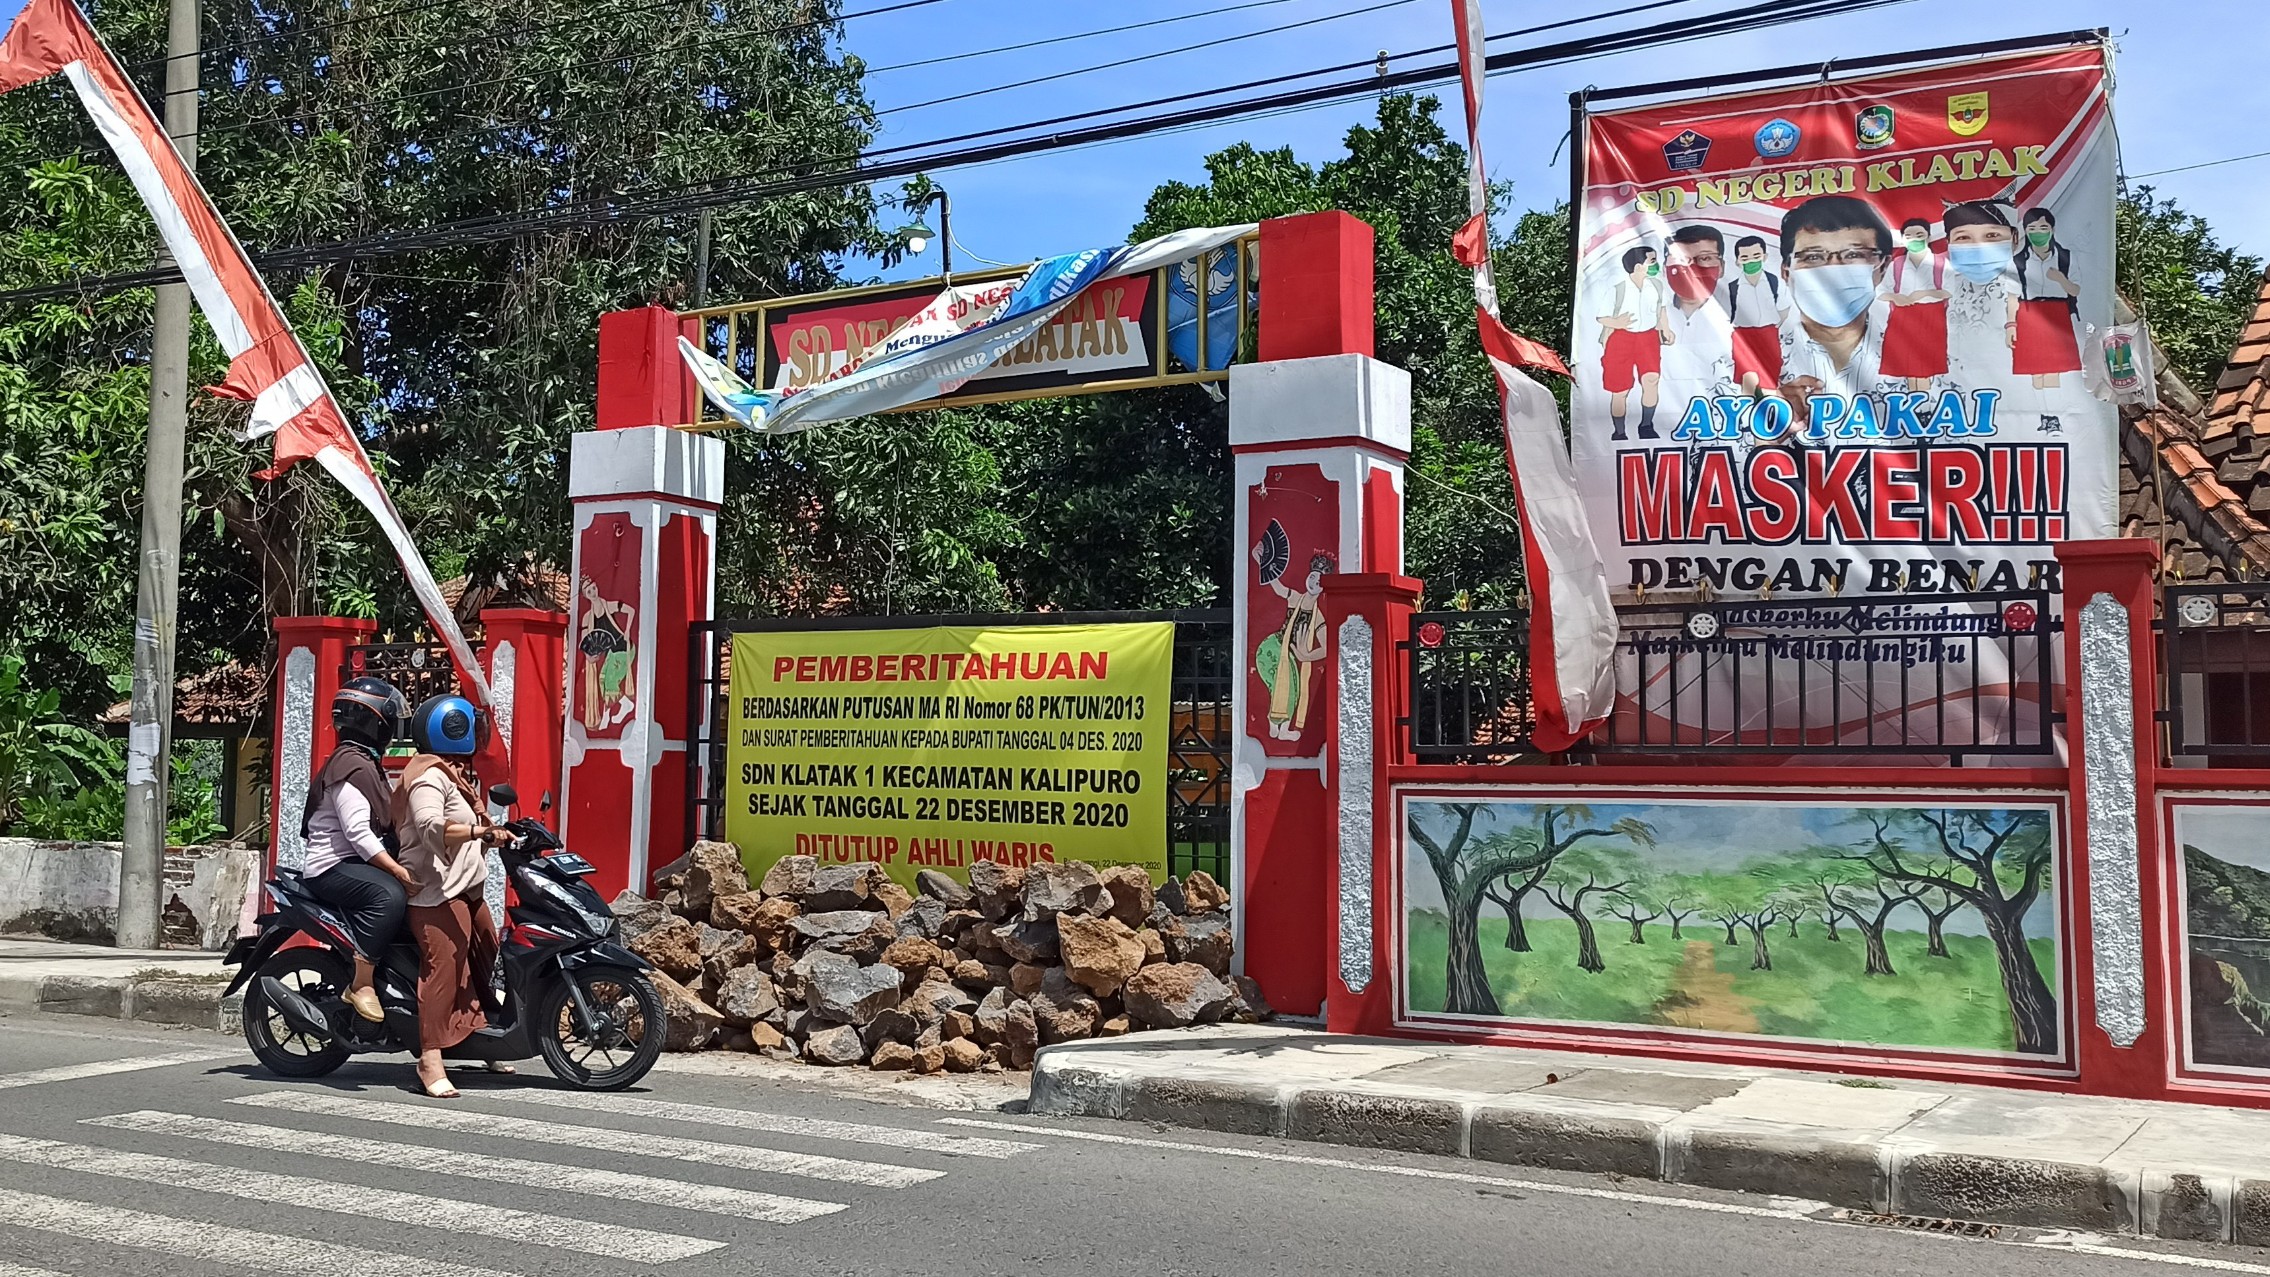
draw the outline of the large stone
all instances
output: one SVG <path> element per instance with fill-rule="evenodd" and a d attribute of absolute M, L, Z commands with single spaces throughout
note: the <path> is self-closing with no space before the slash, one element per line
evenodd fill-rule
<path fill-rule="evenodd" d="M 1163 933 L 1167 959 L 1175 963 L 1196 963 L 1223 977 L 1228 974 L 1233 946 L 1233 938 L 1228 915 L 1219 913 L 1195 913 L 1188 917 L 1177 919 L 1178 924 Z"/>
<path fill-rule="evenodd" d="M 768 869 L 759 888 L 766 897 L 783 896 L 800 901 L 811 891 L 814 878 L 819 869 L 818 861 L 812 856 L 799 855 L 781 858 Z"/>
<path fill-rule="evenodd" d="M 628 947 L 676 981 L 689 981 L 702 970 L 700 935 L 695 923 L 671 915 L 666 921 L 648 930 L 629 942 Z"/>
<path fill-rule="evenodd" d="M 1015 997 L 1028 997 L 1039 989 L 1049 968 L 1033 964 L 1020 962 L 1011 967 L 1008 984 Z"/>
<path fill-rule="evenodd" d="M 948 1040 L 972 1037 L 974 1033 L 975 1022 L 972 1013 L 961 1011 L 951 1011 L 944 1015 L 939 1026 L 943 1037 Z"/>
<path fill-rule="evenodd" d="M 1106 908 L 1113 902 L 1101 876 L 1093 866 L 1083 862 L 1041 862 L 1028 867 L 1023 876 L 1020 894 L 1022 916 L 1026 922 L 1044 921 L 1069 912 L 1094 913 Z"/>
<path fill-rule="evenodd" d="M 924 981 L 901 1004 L 913 1009 L 925 1026 L 936 1023 L 948 1012 L 973 1010 L 978 1003 L 971 995 L 950 982 Z"/>
<path fill-rule="evenodd" d="M 918 937 L 901 937 L 892 941 L 880 954 L 879 961 L 899 971 L 909 985 L 919 982 L 926 971 L 942 964 L 941 951 L 932 941 Z"/>
<path fill-rule="evenodd" d="M 1041 1044 L 1049 1044 L 1079 1040 L 1092 1036 L 1101 1016 L 1098 1002 L 1071 980 L 1061 968 L 1052 968 L 1045 974 L 1041 988 L 1028 999 L 1039 1030 Z"/>
<path fill-rule="evenodd" d="M 1032 1007 L 1027 1002 L 1017 1001 L 1009 1004 L 1002 1024 L 1001 1041 L 1005 1061 L 1010 1068 L 1029 1069 L 1039 1043 L 1038 1023 Z"/>
<path fill-rule="evenodd" d="M 813 912 L 867 908 L 871 893 L 867 865 L 827 865 L 816 868 L 803 903 Z"/>
<path fill-rule="evenodd" d="M 988 932 L 1006 955 L 1016 961 L 1045 966 L 1056 965 L 1060 958 L 1060 942 L 1055 924 L 1052 919 L 1043 921 L 1011 921 L 992 928 Z"/>
<path fill-rule="evenodd" d="M 1145 950 L 1133 931 L 1115 917 L 1102 918 L 1066 913 L 1057 918 L 1063 966 L 1070 978 L 1096 996 L 1112 995 L 1143 965 Z"/>
<path fill-rule="evenodd" d="M 941 1047 L 944 1067 L 947 1072 L 968 1073 L 977 1071 L 985 1061 L 986 1056 L 984 1048 L 966 1038 L 946 1040 Z"/>
<path fill-rule="evenodd" d="M 973 993 L 980 993 L 984 990 L 999 984 L 1003 981 L 994 977 L 995 970 L 973 959 L 965 959 L 952 967 L 951 976 L 954 983 Z"/>
<path fill-rule="evenodd" d="M 759 953 L 759 946 L 753 938 L 740 930 L 722 930 L 703 923 L 697 925 L 703 974 L 710 989 L 721 989 L 735 970 L 755 961 Z"/>
<path fill-rule="evenodd" d="M 1217 1019 L 1233 997 L 1233 990 L 1206 967 L 1193 963 L 1162 963 L 1142 968 L 1124 986 L 1125 1007 L 1134 1020 L 1151 1028 L 1180 1028 Z"/>
<path fill-rule="evenodd" d="M 720 1012 L 666 974 L 653 973 L 650 979 L 661 1000 L 665 1023 L 664 1049 L 673 1052 L 697 1051 L 706 1047 L 725 1021 Z"/>
<path fill-rule="evenodd" d="M 820 1018 L 841 1023 L 864 1026 L 878 1014 L 900 1001 L 900 975 L 892 968 L 877 966 L 862 967 L 845 955 L 817 949 L 797 962 L 805 981 L 805 1005 Z"/>
<path fill-rule="evenodd" d="M 906 1070 L 913 1068 L 915 1060 L 915 1050 L 909 1045 L 895 1041 L 882 1041 L 873 1048 L 869 1067 L 876 1071 L 887 1071 Z"/>
<path fill-rule="evenodd" d="M 870 905 L 881 907 L 890 918 L 896 921 L 904 917 L 915 903 L 915 898 L 907 889 L 886 877 L 879 883 L 870 885 Z"/>
<path fill-rule="evenodd" d="M 942 871 L 931 869 L 922 869 L 916 875 L 916 889 L 921 896 L 938 901 L 950 908 L 968 907 L 974 896 L 969 888 Z"/>
<path fill-rule="evenodd" d="M 918 936 L 928 939 L 939 940 L 949 911 L 944 902 L 928 897 L 917 898 L 896 920 L 898 932 L 901 936 Z"/>
<path fill-rule="evenodd" d="M 974 909 L 950 909 L 941 922 L 936 937 L 943 942 L 953 941 L 966 935 L 982 934 L 986 923 L 985 915 Z"/>
<path fill-rule="evenodd" d="M 1189 904 L 1182 882 L 1170 876 L 1156 891 L 1156 901 L 1150 924 L 1157 927 L 1160 912 L 1177 916 L 1189 913 Z"/>
<path fill-rule="evenodd" d="M 749 890 L 746 872 L 738 849 L 731 842 L 701 841 L 695 843 L 685 857 L 686 867 L 678 886 L 683 900 L 683 907 L 690 915 L 707 918 L 717 896 L 738 894 Z"/>
<path fill-rule="evenodd" d="M 1182 885 L 1188 911 L 1193 914 L 1226 911 L 1229 901 L 1228 893 L 1208 874 L 1203 871 L 1194 870 L 1184 877 Z"/>
<path fill-rule="evenodd" d="M 765 952 L 784 952 L 793 948 L 800 937 L 793 924 L 802 914 L 801 906 L 795 901 L 784 897 L 762 900 L 743 929 L 754 938 Z"/>
<path fill-rule="evenodd" d="M 862 1032 L 863 1039 L 872 1049 L 885 1042 L 898 1042 L 912 1046 L 925 1027 L 911 1012 L 901 1007 L 892 1007 L 879 1012 Z"/>
<path fill-rule="evenodd" d="M 1156 901 L 1156 894 L 1146 869 L 1135 865 L 1121 865 L 1103 871 L 1102 878 L 1111 900 L 1107 913 L 1133 930 L 1143 927 Z"/>
<path fill-rule="evenodd" d="M 859 934 L 873 925 L 875 917 L 867 911 L 854 909 L 803 914 L 789 920 L 788 925 L 795 934 L 807 940 L 816 941 Z"/>
<path fill-rule="evenodd" d="M 935 1074 L 943 1071 L 946 1064 L 946 1051 L 943 1043 L 930 1043 L 916 1048 L 914 1054 L 913 1071 L 918 1074 Z"/>
<path fill-rule="evenodd" d="M 657 893 L 657 898 L 679 890 L 683 883 L 685 874 L 690 865 L 690 854 L 680 856 L 649 872 L 648 881 L 652 890 Z"/>
<path fill-rule="evenodd" d="M 618 894 L 609 907 L 618 924 L 620 938 L 627 944 L 650 931 L 673 920 L 675 916 L 658 900 L 650 899 L 627 889 Z"/>
<path fill-rule="evenodd" d="M 1005 988 L 996 987 L 988 993 L 976 1008 L 973 1017 L 973 1037 L 982 1044 L 990 1045 L 1000 1042 L 1004 1036 L 1011 996 Z"/>
<path fill-rule="evenodd" d="M 969 883 L 975 906 L 988 920 L 997 922 L 1006 918 L 1021 905 L 1021 889 L 1025 870 L 1000 864 L 989 860 L 981 860 L 970 866 Z"/>
<path fill-rule="evenodd" d="M 713 926 L 725 930 L 752 931 L 763 902 L 761 893 L 752 891 L 718 895 L 712 899 L 708 922 Z"/>
<path fill-rule="evenodd" d="M 896 938 L 895 926 L 886 915 L 878 912 L 850 911 L 870 919 L 867 927 L 855 933 L 834 935 L 818 940 L 816 947 L 843 953 L 866 965 L 872 965 Z"/>
<path fill-rule="evenodd" d="M 1274 1018 L 1274 1012 L 1258 983 L 1246 976 L 1238 975 L 1233 980 L 1236 997 L 1230 1009 L 1230 1015 L 1242 1022 L 1252 1023 Z"/>
<path fill-rule="evenodd" d="M 788 1040 L 782 1031 L 769 1023 L 760 1021 L 751 1025 L 748 1030 L 750 1041 L 749 1049 L 758 1052 L 768 1052 L 783 1048 Z"/>
<path fill-rule="evenodd" d="M 772 979 L 759 968 L 744 967 L 732 972 L 717 991 L 714 1004 L 728 1023 L 743 1026 L 780 1019 L 782 1012 L 780 992 Z"/>
<path fill-rule="evenodd" d="M 858 1029 L 847 1024 L 815 1029 L 805 1041 L 804 1056 L 814 1064 L 839 1067 L 859 1064 L 865 1059 L 866 1049 Z"/>
<path fill-rule="evenodd" d="M 1135 938 L 1144 950 L 1143 964 L 1147 965 L 1166 960 L 1166 950 L 1162 934 L 1153 928 L 1146 927 L 1136 933 Z"/>

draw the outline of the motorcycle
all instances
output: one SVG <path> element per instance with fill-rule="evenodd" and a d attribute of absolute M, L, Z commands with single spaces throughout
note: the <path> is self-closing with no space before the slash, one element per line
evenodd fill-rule
<path fill-rule="evenodd" d="M 550 1072 L 577 1090 L 608 1091 L 629 1087 L 651 1070 L 663 1048 L 666 1032 L 662 1000 L 646 974 L 652 966 L 620 942 L 618 922 L 597 892 L 581 880 L 596 871 L 536 819 L 523 818 L 505 824 L 513 839 L 499 850 L 512 890 L 500 939 L 503 992 L 489 991 L 488 1025 L 444 1053 L 445 1060 L 508 1062 L 540 1057 Z M 239 969 L 226 992 L 244 988 L 243 1025 L 247 1042 L 262 1065 L 282 1077 L 309 1078 L 325 1076 L 359 1053 L 416 1051 L 419 951 L 406 937 L 397 940 L 376 966 L 374 984 L 386 1018 L 381 1023 L 364 1020 L 343 998 L 352 976 L 353 945 L 339 916 L 312 895 L 297 871 L 280 869 L 263 887 L 270 909 L 256 920 L 258 931 L 237 941 L 222 961 Z M 517 800 L 509 785 L 491 789 L 490 800 L 507 808 Z"/>

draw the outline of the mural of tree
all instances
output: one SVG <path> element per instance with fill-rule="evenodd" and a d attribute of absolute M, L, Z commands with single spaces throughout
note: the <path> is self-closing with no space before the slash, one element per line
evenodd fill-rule
<path fill-rule="evenodd" d="M 1670 938 L 1675 941 L 1683 939 L 1682 926 L 1685 919 L 1696 915 L 1701 910 L 1704 894 L 1695 876 L 1682 874 L 1663 879 L 1657 898 L 1670 924 Z"/>
<path fill-rule="evenodd" d="M 1630 944 L 1642 945 L 1646 943 L 1644 925 L 1666 916 L 1665 893 L 1661 885 L 1651 880 L 1642 879 L 1635 881 L 1608 904 L 1609 913 L 1630 925 Z"/>
<path fill-rule="evenodd" d="M 1927 943 L 1926 956 L 1945 958 L 1951 957 L 1944 938 L 1943 926 L 1948 917 L 1966 904 L 1961 898 L 1942 888 L 1927 891 L 1916 897 L 1917 908 L 1924 914 L 1927 922 Z"/>
<path fill-rule="evenodd" d="M 1889 919 L 1899 909 L 1916 901 L 1921 889 L 1912 887 L 1902 891 L 1888 890 L 1882 877 L 1842 860 L 1842 849 L 1828 849 L 1810 877 L 1833 925 L 1837 916 L 1846 919 L 1863 934 L 1865 950 L 1863 975 L 1895 975 L 1884 933 Z"/>
<path fill-rule="evenodd" d="M 1882 879 L 1921 890 L 1940 890 L 1976 911 L 1993 946 L 2014 1029 L 2016 1051 L 2050 1055 L 2058 1049 L 2060 1034 L 2056 1000 L 2036 963 L 2023 921 L 2045 885 L 2052 854 L 2050 818 L 2044 811 L 1944 808 L 1860 813 L 1854 818 L 1870 832 L 1864 847 L 1836 853 L 1841 858 L 1867 867 Z"/>
<path fill-rule="evenodd" d="M 1501 890 L 1485 888 L 1485 896 L 1500 907 L 1506 919 L 1506 934 L 1504 946 L 1509 952 L 1532 952 L 1522 916 L 1522 905 L 1526 896 L 1538 886 L 1550 866 L 1549 862 L 1537 866 L 1525 875 L 1510 874 L 1500 882 Z"/>
<path fill-rule="evenodd" d="M 1630 856 L 1594 848 L 1565 853 L 1557 858 L 1539 890 L 1544 899 L 1573 923 L 1578 937 L 1577 967 L 1596 974 L 1607 969 L 1599 948 L 1589 906 L 1593 896 L 1620 898 L 1638 874 Z"/>

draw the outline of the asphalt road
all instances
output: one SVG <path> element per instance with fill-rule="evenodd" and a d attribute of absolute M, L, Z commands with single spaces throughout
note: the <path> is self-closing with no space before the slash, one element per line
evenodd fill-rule
<path fill-rule="evenodd" d="M 621 1097 L 557 1090 L 534 1064 L 518 1079 L 460 1078 L 463 1100 L 430 1102 L 409 1091 L 407 1060 L 355 1063 L 314 1084 L 266 1077 L 236 1039 L 73 1017 L 0 1016 L 0 1277 L 288 1272 L 360 1277 L 837 1274 L 1184 1274 L 1304 1277 L 1327 1273 L 1697 1277 L 1856 1277 L 1972 1271 L 2017 1277 L 2165 1277 L 2178 1269 L 2270 1274 L 2270 1256 L 2259 1251 L 2011 1232 L 1987 1241 L 1844 1223 L 1801 1203 L 1320 1146 L 989 1111 L 949 1111 L 855 1098 L 843 1075 L 744 1078 L 662 1069 Z"/>

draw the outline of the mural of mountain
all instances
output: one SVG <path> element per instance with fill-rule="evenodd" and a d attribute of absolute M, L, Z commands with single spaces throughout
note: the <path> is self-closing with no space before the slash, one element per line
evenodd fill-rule
<path fill-rule="evenodd" d="M 2188 926 L 2193 933 L 2218 936 L 2270 939 L 2270 872 L 2225 861 L 2187 844 L 2183 847 L 2186 868 Z"/>

